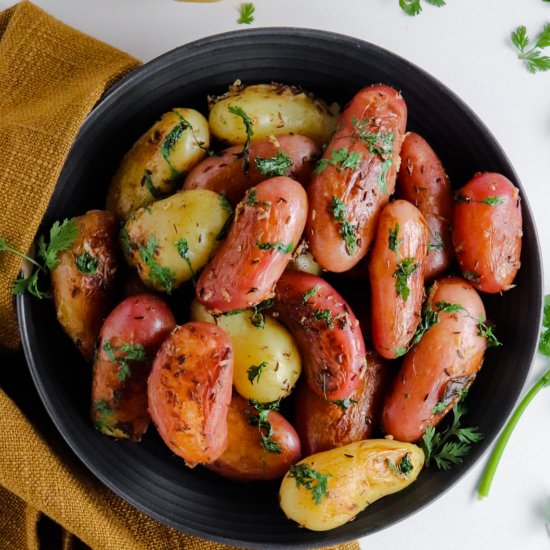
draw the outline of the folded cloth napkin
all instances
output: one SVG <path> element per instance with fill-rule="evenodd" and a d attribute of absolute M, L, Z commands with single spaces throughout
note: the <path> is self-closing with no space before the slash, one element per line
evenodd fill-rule
<path fill-rule="evenodd" d="M 0 14 L 0 235 L 18 250 L 29 250 L 70 147 L 83 120 L 108 87 L 123 75 L 139 65 L 137 60 L 64 25 L 30 3 L 22 2 Z M 60 442 L 44 436 L 21 410 L 25 400 L 36 398 L 31 388 L 19 388 L 17 403 L 0 388 L 0 549 L 5 550 L 92 548 L 98 550 L 184 549 L 195 550 L 215 550 L 227 547 L 183 534 L 145 516 L 107 489 L 80 465 Z M 16 257 L 3 253 L 0 258 L 0 347 L 15 351 L 20 343 L 12 301 L 11 286 L 19 271 L 20 263 Z M 56 532 L 43 526 L 46 515 L 65 529 Z M 357 550 L 357 542 L 338 546 L 342 550 Z M 0 369 L 12 359 L 2 358 Z"/>

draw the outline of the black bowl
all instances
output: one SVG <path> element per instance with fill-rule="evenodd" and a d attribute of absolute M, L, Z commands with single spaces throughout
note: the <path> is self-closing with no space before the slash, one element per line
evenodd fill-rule
<path fill-rule="evenodd" d="M 521 391 L 536 349 L 542 302 L 542 277 L 540 253 L 532 215 L 518 178 L 500 146 L 474 113 L 446 87 L 418 68 L 391 53 L 356 39 L 320 31 L 287 28 L 246 30 L 207 38 L 181 47 L 143 66 L 128 76 L 105 97 L 86 120 L 69 155 L 44 220 L 45 227 L 54 220 L 77 215 L 93 207 L 104 208 L 106 190 L 115 167 L 134 140 L 164 112 L 175 106 L 192 106 L 206 113 L 206 95 L 223 92 L 237 77 L 246 83 L 273 81 L 298 84 L 324 98 L 344 105 L 361 86 L 383 82 L 401 90 L 409 106 L 409 128 L 425 136 L 442 158 L 455 187 L 463 186 L 476 171 L 499 171 L 519 186 L 523 200 L 524 234 L 521 269 L 516 281 L 517 287 L 502 296 L 483 296 L 489 318 L 495 321 L 503 347 L 488 351 L 484 367 L 470 393 L 469 421 L 485 434 L 485 439 L 474 447 L 463 463 L 449 472 L 427 469 L 409 489 L 374 503 L 352 522 L 330 532 L 318 533 L 301 529 L 284 517 L 277 504 L 277 483 L 240 484 L 220 478 L 201 468 L 190 470 L 165 447 L 153 428 L 139 445 L 113 440 L 95 432 L 88 418 L 91 371 L 55 322 L 53 307 L 25 296 L 17 300 L 26 356 L 38 391 L 56 426 L 76 454 L 103 483 L 145 513 L 181 531 L 222 542 L 258 548 L 320 546 L 361 537 L 391 525 L 433 501 L 460 479 L 483 453 L 499 431 Z"/>

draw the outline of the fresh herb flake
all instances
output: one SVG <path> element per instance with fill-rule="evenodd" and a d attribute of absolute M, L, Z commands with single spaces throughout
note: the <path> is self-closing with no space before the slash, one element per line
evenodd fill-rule
<path fill-rule="evenodd" d="M 397 295 L 399 295 L 405 301 L 407 300 L 410 294 L 410 289 L 408 286 L 408 280 L 418 267 L 418 263 L 414 263 L 414 257 L 408 257 L 398 264 L 394 273 L 393 276 L 396 280 L 395 286 Z"/>
<path fill-rule="evenodd" d="M 335 405 L 338 406 L 344 410 L 344 411 L 348 410 L 351 406 L 357 404 L 358 402 L 359 401 L 350 398 L 347 398 L 343 399 L 330 401 Z"/>
<path fill-rule="evenodd" d="M 248 379 L 252 385 L 255 382 L 259 383 L 262 371 L 268 366 L 267 362 L 262 362 L 258 365 L 253 365 L 247 369 Z"/>
<path fill-rule="evenodd" d="M 478 320 L 478 335 L 485 338 L 487 342 L 487 348 L 501 346 L 502 344 L 498 339 L 493 331 L 493 327 L 487 325 L 481 316 Z"/>
<path fill-rule="evenodd" d="M 152 196 L 156 199 L 160 199 L 163 195 L 162 190 L 154 184 L 152 177 L 152 173 L 150 170 L 146 169 L 143 176 L 143 182 L 145 186 Z"/>
<path fill-rule="evenodd" d="M 388 467 L 395 475 L 399 476 L 404 475 L 408 477 L 413 469 L 413 465 L 410 459 L 410 453 L 407 452 L 396 465 L 389 458 L 385 460 L 388 466 Z"/>
<path fill-rule="evenodd" d="M 243 157 L 243 173 L 248 174 L 250 163 L 250 141 L 254 134 L 253 129 L 253 122 L 247 114 L 241 107 L 234 105 L 228 107 L 229 112 L 241 118 L 245 127 L 246 139 L 243 146 L 240 156 Z"/>
<path fill-rule="evenodd" d="M 344 241 L 348 255 L 352 256 L 356 251 L 358 243 L 357 244 L 358 239 L 357 235 L 358 225 L 352 225 L 347 219 L 345 215 L 347 210 L 346 204 L 336 196 L 333 196 L 331 201 L 330 210 L 336 222 L 340 223 L 340 236 Z"/>
<path fill-rule="evenodd" d="M 255 162 L 258 169 L 263 175 L 272 177 L 277 176 L 284 176 L 293 165 L 292 159 L 283 151 L 279 151 L 275 156 L 266 158 L 256 157 Z"/>
<path fill-rule="evenodd" d="M 190 252 L 188 241 L 184 238 L 182 238 L 177 241 L 173 243 L 180 256 L 186 263 L 191 273 L 193 278 L 195 277 L 195 272 L 192 265 L 189 252 Z"/>
<path fill-rule="evenodd" d="M 328 479 L 333 475 L 320 473 L 306 464 L 295 464 L 290 468 L 289 473 L 290 478 L 296 479 L 296 487 L 303 487 L 311 492 L 313 501 L 317 505 L 321 504 L 328 491 Z"/>
<path fill-rule="evenodd" d="M 503 198 L 498 196 L 490 196 L 483 199 L 482 199 L 478 201 L 477 202 L 485 204 L 492 206 L 497 206 L 502 204 L 505 202 Z"/>
<path fill-rule="evenodd" d="M 325 321 L 329 329 L 333 329 L 334 327 L 334 321 L 331 316 L 331 313 L 329 309 L 316 309 L 313 313 L 313 318 L 316 320 Z"/>
<path fill-rule="evenodd" d="M 335 166 L 341 173 L 344 169 L 349 168 L 355 171 L 359 166 L 362 159 L 361 154 L 355 151 L 350 151 L 345 147 L 338 150 L 331 151 L 331 159 L 326 158 L 320 159 L 314 171 L 315 174 L 320 174 L 325 170 L 327 166 Z"/>
<path fill-rule="evenodd" d="M 173 271 L 167 267 L 161 266 L 156 260 L 154 256 L 158 245 L 158 241 L 155 235 L 150 235 L 146 246 L 139 246 L 139 253 L 142 260 L 149 268 L 149 272 L 148 276 L 150 281 L 156 286 L 164 290 L 167 294 L 171 294 L 173 288 L 173 284 L 175 280 L 175 275 Z"/>
<path fill-rule="evenodd" d="M 397 253 L 398 248 L 402 244 L 402 240 L 398 240 L 399 226 L 396 222 L 394 229 L 389 228 L 388 247 L 390 251 Z"/>
<path fill-rule="evenodd" d="M 291 253 L 294 249 L 294 243 L 285 244 L 280 242 L 271 243 L 267 242 L 256 242 L 256 246 L 262 250 L 272 250 L 270 249 L 276 250 L 283 254 Z"/>
<path fill-rule="evenodd" d="M 254 21 L 254 17 L 255 7 L 253 3 L 242 3 L 239 7 L 239 18 L 237 21 L 238 24 L 245 24 L 249 25 Z"/>
<path fill-rule="evenodd" d="M 86 275 L 92 275 L 96 273 L 99 266 L 99 261 L 97 257 L 90 255 L 86 250 L 83 253 L 75 257 L 75 263 L 77 267 L 80 272 Z"/>
<path fill-rule="evenodd" d="M 311 298 L 317 293 L 320 287 L 318 286 L 320 285 L 315 285 L 308 291 L 303 295 L 303 303 L 307 303 L 309 300 Z"/>
<path fill-rule="evenodd" d="M 444 240 L 440 232 L 436 232 L 434 236 L 434 240 L 429 242 L 428 245 L 428 251 L 433 250 L 444 250 L 445 244 Z"/>

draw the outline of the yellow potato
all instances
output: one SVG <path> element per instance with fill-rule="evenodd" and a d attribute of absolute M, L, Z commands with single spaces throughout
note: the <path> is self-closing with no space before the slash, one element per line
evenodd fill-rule
<path fill-rule="evenodd" d="M 204 158 L 210 142 L 208 123 L 202 114 L 192 109 L 177 108 L 167 113 L 142 136 L 125 156 L 113 178 L 107 195 L 107 209 L 113 212 L 122 220 L 126 220 L 132 212 L 174 192 L 186 173 L 188 172 Z"/>
<path fill-rule="evenodd" d="M 338 121 L 337 108 L 329 108 L 326 103 L 295 87 L 279 84 L 264 84 L 245 86 L 235 84 L 225 96 L 212 99 L 209 120 L 210 129 L 213 136 L 232 145 L 243 144 L 246 139 L 245 127 L 242 118 L 230 112 L 228 107 L 235 106 L 240 107 L 253 122 L 253 140 L 283 133 L 293 133 L 307 136 L 321 146 L 327 143 L 334 132 Z"/>
<path fill-rule="evenodd" d="M 208 261 L 217 243 L 217 237 L 231 214 L 231 208 L 222 196 L 210 190 L 186 190 L 175 194 L 138 210 L 131 215 L 121 232 L 120 236 L 123 250 L 129 263 L 136 268 L 143 282 L 154 289 L 170 294 L 172 290 L 193 277 Z"/>
<path fill-rule="evenodd" d="M 309 252 L 307 243 L 303 240 L 297 248 L 292 260 L 288 263 L 287 269 L 295 271 L 299 271 L 309 273 L 318 276 L 322 276 L 322 268 L 315 260 L 311 252 Z"/>
<path fill-rule="evenodd" d="M 233 384 L 235 388 L 243 397 L 265 403 L 279 400 L 288 395 L 294 386 L 301 372 L 301 359 L 294 340 L 286 328 L 273 318 L 265 315 L 263 329 L 252 324 L 254 311 L 245 311 L 229 315 L 214 317 L 196 300 L 191 305 L 191 321 L 215 322 L 228 334 L 233 344 L 234 362 Z"/>
<path fill-rule="evenodd" d="M 424 452 L 415 445 L 387 439 L 375 439 L 356 442 L 334 449 L 310 456 L 291 467 L 282 482 L 279 495 L 280 504 L 286 516 L 311 530 L 320 531 L 332 529 L 342 525 L 351 520 L 371 503 L 383 497 L 405 488 L 415 481 L 424 463 Z"/>

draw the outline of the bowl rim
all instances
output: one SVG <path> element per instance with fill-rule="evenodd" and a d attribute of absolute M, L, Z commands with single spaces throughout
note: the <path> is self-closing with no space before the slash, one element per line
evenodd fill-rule
<path fill-rule="evenodd" d="M 483 130 L 484 136 L 500 153 L 521 192 L 522 203 L 533 223 L 533 247 L 536 252 L 537 265 L 532 267 L 537 271 L 537 282 L 540 305 L 535 315 L 536 327 L 541 325 L 543 307 L 543 267 L 540 243 L 534 217 L 522 184 L 510 160 L 490 130 L 480 118 L 463 100 L 444 84 L 425 70 L 399 55 L 365 40 L 335 32 L 308 28 L 283 26 L 242 29 L 210 35 L 179 46 L 141 65 L 124 76 L 105 92 L 83 122 L 68 154 L 58 180 L 62 180 L 63 170 L 89 127 L 124 94 L 129 86 L 134 86 L 142 80 L 150 77 L 149 71 L 173 62 L 183 53 L 187 54 L 208 45 L 244 37 L 276 37 L 280 39 L 286 36 L 320 40 L 352 48 L 363 48 L 390 57 L 421 77 L 428 80 L 438 93 L 450 98 L 455 103 Z M 110 477 L 90 463 L 77 441 L 72 438 L 65 428 L 64 424 L 39 375 L 40 365 L 34 355 L 27 328 L 30 317 L 30 296 L 19 295 L 16 300 L 17 312 L 25 357 L 33 380 L 42 402 L 55 426 L 71 450 L 93 475 L 116 494 L 147 515 L 182 532 L 216 542 L 245 548 L 250 546 L 250 541 L 233 539 L 186 527 L 183 531 L 180 525 L 135 498 L 110 479 Z M 472 469 L 486 453 L 504 425 L 520 395 L 531 370 L 538 346 L 535 341 L 530 350 L 529 368 L 524 369 L 513 398 L 509 398 L 501 410 L 503 420 L 498 430 L 475 447 L 473 458 L 462 464 L 460 469 L 449 472 L 450 480 L 438 494 L 421 504 L 415 509 L 384 525 L 382 529 L 395 525 L 436 501 L 448 491 Z M 314 543 L 274 543 L 254 542 L 254 548 L 311 548 L 312 544 L 319 546 L 319 541 Z M 337 544 L 354 540 L 356 535 L 339 536 L 333 531 L 327 531 L 326 544 Z M 47 218 L 50 207 L 55 201 L 57 184 L 44 217 Z"/>

